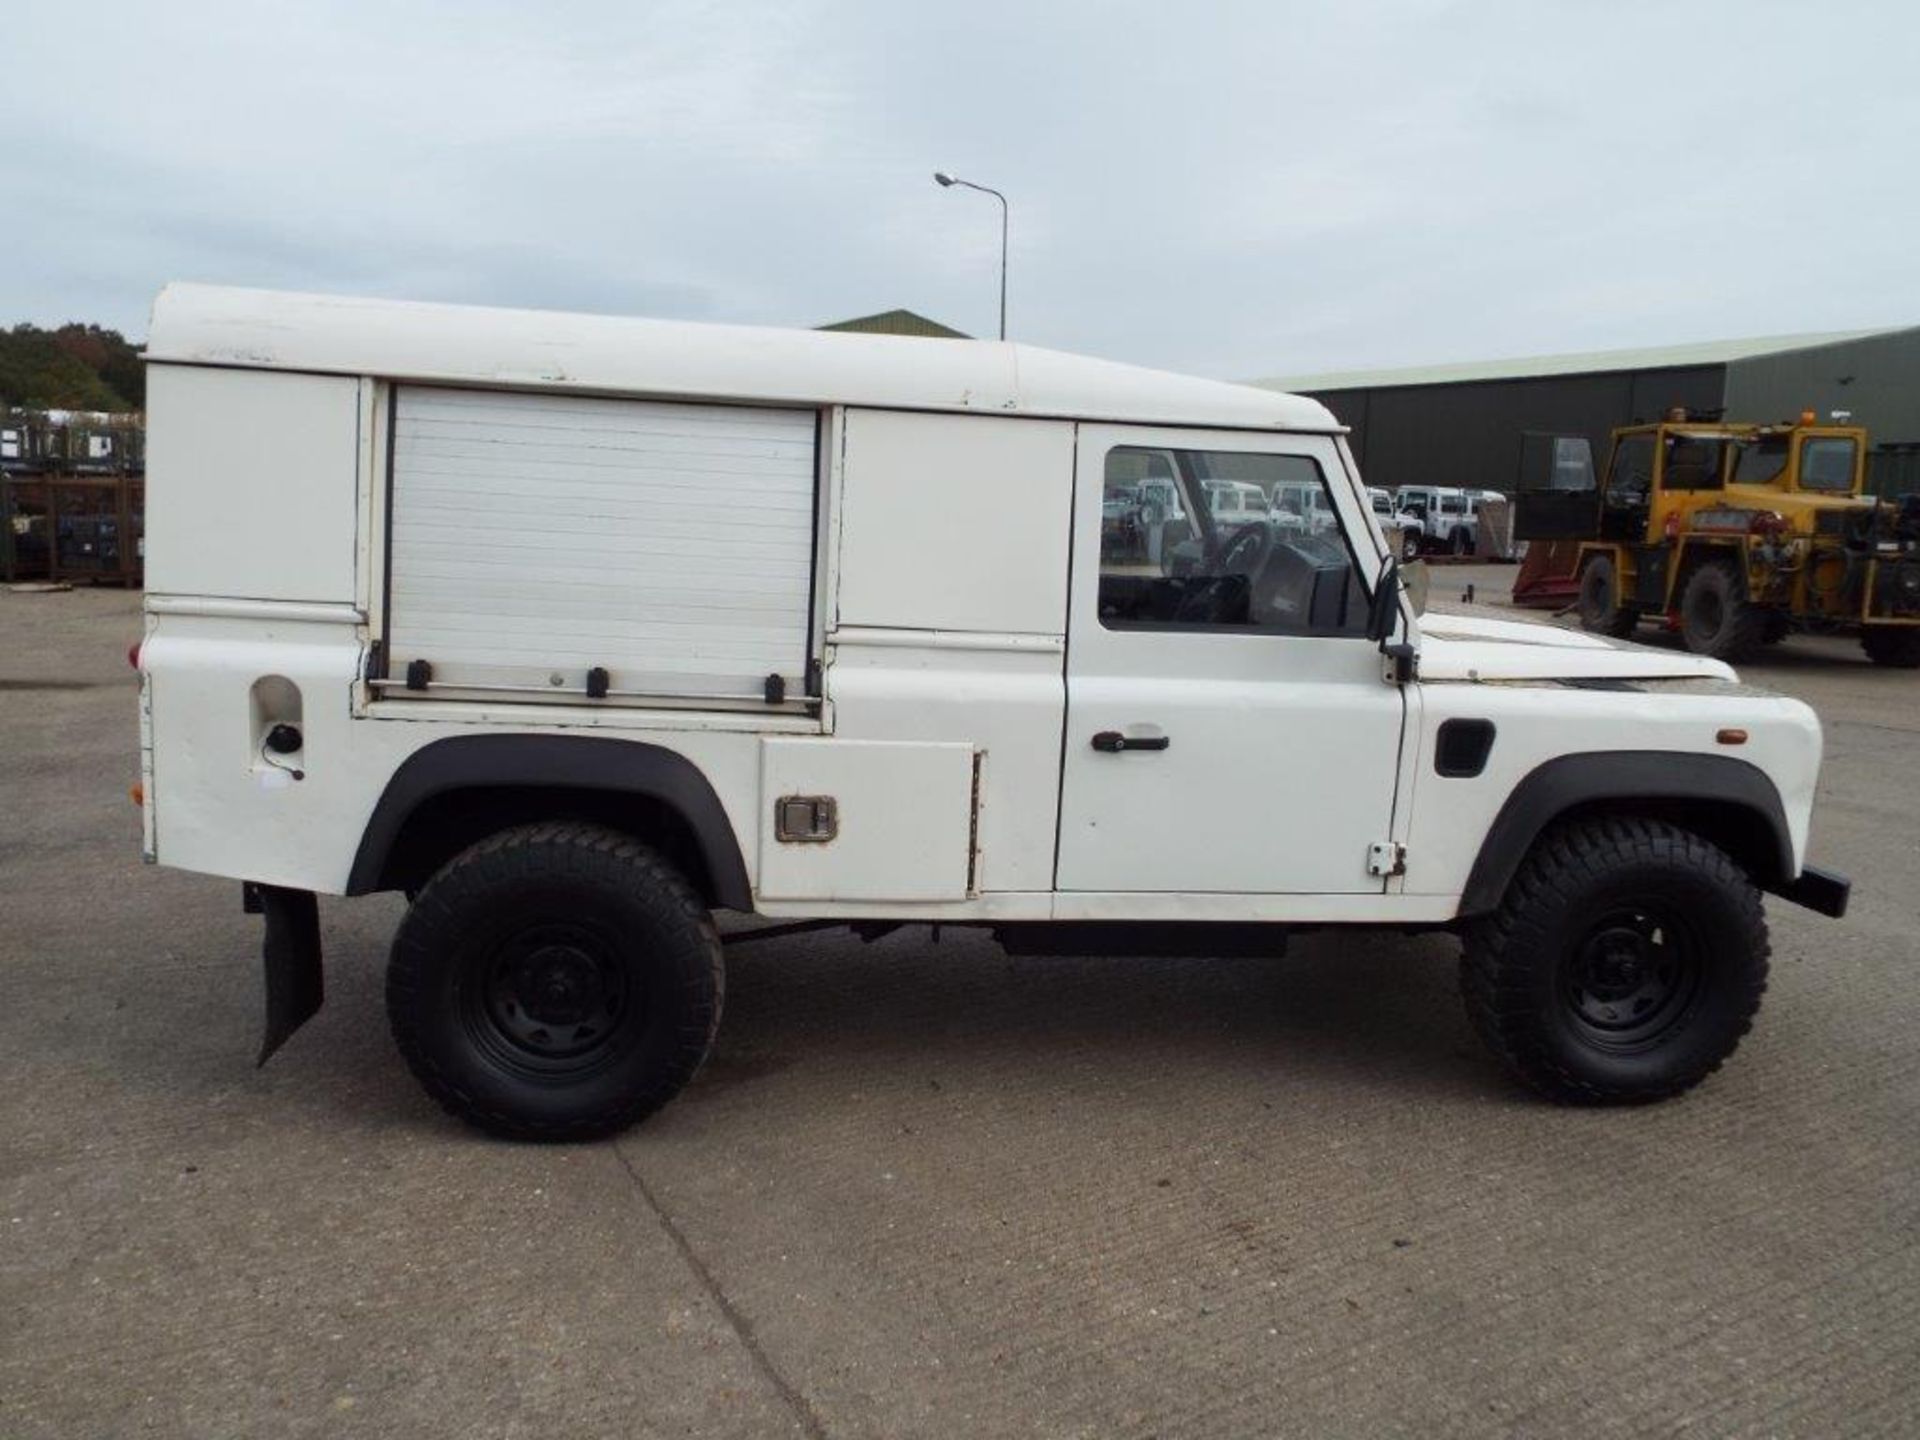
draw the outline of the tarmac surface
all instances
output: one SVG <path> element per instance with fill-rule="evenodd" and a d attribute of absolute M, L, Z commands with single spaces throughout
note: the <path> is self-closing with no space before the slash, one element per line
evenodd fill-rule
<path fill-rule="evenodd" d="M 1855 878 L 1853 913 L 1839 923 L 1772 901 L 1774 981 L 1755 1032 L 1723 1072 L 1685 1100 L 1640 1110 L 1556 1110 L 1511 1086 L 1471 1034 L 1456 996 L 1454 940 L 1315 934 L 1277 960 L 1011 960 L 979 935 L 909 931 L 871 945 L 830 931 L 738 951 L 716 1057 L 680 1100 L 617 1143 L 550 1149 L 493 1142 L 444 1117 L 413 1084 L 387 1038 L 380 983 L 396 900 L 322 900 L 329 1004 L 264 1070 L 252 1067 L 262 1008 L 257 919 L 241 914 L 237 884 L 139 863 L 134 690 L 122 653 L 139 632 L 137 594 L 0 595 L 0 1436 L 587 1436 L 1910 1435 L 1920 1428 L 1920 1014 L 1919 675 L 1871 669 L 1851 642 L 1793 639 L 1746 672 L 1819 708 L 1829 740 L 1812 856 Z M 1503 590 L 1509 566 L 1438 571 L 1435 598 Z"/>

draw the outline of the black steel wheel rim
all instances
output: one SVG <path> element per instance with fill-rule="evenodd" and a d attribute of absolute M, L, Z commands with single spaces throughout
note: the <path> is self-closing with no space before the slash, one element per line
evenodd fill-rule
<path fill-rule="evenodd" d="M 1618 1052 L 1642 1051 L 1655 1047 L 1691 1015 L 1706 985 L 1705 953 L 1685 918 L 1662 907 L 1635 905 L 1615 907 L 1597 916 L 1574 942 L 1562 973 L 1561 997 L 1573 1026 L 1590 1044 Z"/>
<path fill-rule="evenodd" d="M 618 1053 L 620 1039 L 642 1023 L 642 999 L 615 938 L 588 924 L 570 920 L 542 922 L 519 927 L 496 939 L 479 958 L 462 989 L 461 1010 L 469 1034 L 490 1057 L 512 1069 L 533 1074 L 576 1076 L 600 1067 Z"/>

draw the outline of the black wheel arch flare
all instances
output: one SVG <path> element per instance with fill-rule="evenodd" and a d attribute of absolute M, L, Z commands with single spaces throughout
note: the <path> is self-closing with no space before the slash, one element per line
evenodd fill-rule
<path fill-rule="evenodd" d="M 1784 894 L 1796 879 L 1791 837 L 1779 792 L 1769 777 L 1753 763 L 1727 756 L 1665 751 L 1613 751 L 1570 754 L 1546 761 L 1519 780 L 1489 828 L 1466 883 L 1459 910 L 1461 919 L 1487 913 L 1498 907 L 1516 871 L 1539 835 L 1557 821 L 1592 814 L 1633 814 L 1668 819 L 1721 846 L 1763 889 Z"/>
<path fill-rule="evenodd" d="M 621 796 L 656 804 L 677 816 L 691 836 L 714 903 L 745 912 L 753 909 L 752 893 L 738 837 L 710 781 L 689 758 L 662 746 L 624 738 L 497 733 L 444 738 L 427 744 L 407 758 L 392 775 L 367 822 L 348 877 L 346 894 L 355 895 L 397 887 L 391 861 L 412 816 L 431 801 L 460 791 L 525 790 Z"/>

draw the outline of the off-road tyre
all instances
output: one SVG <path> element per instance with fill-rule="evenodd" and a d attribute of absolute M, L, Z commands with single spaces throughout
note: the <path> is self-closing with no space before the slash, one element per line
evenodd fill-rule
<path fill-rule="evenodd" d="M 1621 603 L 1616 569 L 1610 557 L 1601 553 L 1590 558 L 1580 572 L 1577 608 L 1582 628 L 1621 639 L 1631 636 L 1639 620 L 1637 611 Z"/>
<path fill-rule="evenodd" d="M 1507 1069 L 1538 1092 L 1557 1102 L 1582 1105 L 1643 1103 L 1678 1095 L 1700 1083 L 1723 1063 L 1749 1029 L 1767 985 L 1769 941 L 1759 893 L 1747 875 L 1719 847 L 1676 825 L 1643 819 L 1603 818 L 1569 823 L 1542 836 L 1519 870 L 1498 910 L 1471 923 L 1466 934 L 1460 980 L 1466 1008 L 1476 1029 Z"/>
<path fill-rule="evenodd" d="M 1873 626 L 1863 630 L 1861 639 L 1864 652 L 1874 664 L 1890 668 L 1914 669 L 1920 667 L 1920 626 Z"/>
<path fill-rule="evenodd" d="M 614 830 L 584 823 L 545 823 L 507 829 L 472 846 L 448 863 L 421 890 L 395 935 L 387 975 L 387 1006 L 394 1040 L 417 1079 L 448 1112 L 493 1134 L 518 1140 L 581 1141 L 612 1135 L 659 1109 L 691 1079 L 711 1049 L 725 991 L 721 941 L 706 905 L 679 872 L 650 847 Z"/>
<path fill-rule="evenodd" d="M 1421 557 L 1424 547 L 1421 531 L 1405 530 L 1401 534 L 1399 549 L 1400 557 L 1403 563 L 1409 563 Z"/>
<path fill-rule="evenodd" d="M 1729 560 L 1715 559 L 1701 563 L 1686 577 L 1679 602 L 1682 638 L 1688 650 L 1734 664 L 1749 657 L 1762 645 L 1770 617 L 1769 608 L 1750 603 L 1736 566 Z"/>
<path fill-rule="evenodd" d="M 1453 531 L 1449 538 L 1448 547 L 1451 554 L 1463 557 L 1471 554 L 1473 547 L 1472 536 L 1464 528 L 1458 528 Z"/>

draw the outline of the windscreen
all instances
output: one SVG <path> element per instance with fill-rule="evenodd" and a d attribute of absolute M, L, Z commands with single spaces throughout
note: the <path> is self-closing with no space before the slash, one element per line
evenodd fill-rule
<path fill-rule="evenodd" d="M 1784 436 L 1764 436 L 1740 443 L 1735 458 L 1734 483 L 1742 485 L 1765 485 L 1777 482 L 1786 467 L 1789 454 L 1789 439 Z"/>

